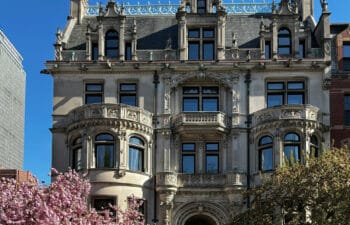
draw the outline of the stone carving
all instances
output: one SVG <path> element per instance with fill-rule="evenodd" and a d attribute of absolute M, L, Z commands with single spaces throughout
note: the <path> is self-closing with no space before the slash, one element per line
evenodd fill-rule
<path fill-rule="evenodd" d="M 291 119 L 300 119 L 302 118 L 302 114 L 301 110 L 285 109 L 287 110 L 282 110 L 281 114 L 281 118 L 286 119 L 286 118 Z"/>

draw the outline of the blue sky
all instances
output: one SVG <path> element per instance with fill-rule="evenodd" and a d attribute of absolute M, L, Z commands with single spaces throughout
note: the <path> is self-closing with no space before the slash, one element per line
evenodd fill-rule
<path fill-rule="evenodd" d="M 69 4 L 70 0 L 21 0 L 17 1 L 1 0 L 0 28 L 10 40 L 24 58 L 23 64 L 27 75 L 26 92 L 25 136 L 24 169 L 30 171 L 42 181 L 48 183 L 50 179 L 47 175 L 50 171 L 51 159 L 51 134 L 49 130 L 51 126 L 52 102 L 53 84 L 50 76 L 40 74 L 40 70 L 44 69 L 44 64 L 46 60 L 50 60 L 54 58 L 53 44 L 55 40 L 55 34 L 58 27 L 63 29 L 69 12 Z M 329 4 L 329 9 L 332 13 L 331 18 L 331 22 L 335 23 L 342 22 L 350 22 L 350 17 L 347 11 L 350 7 L 350 0 L 328 0 Z M 317 21 L 319 14 L 319 0 L 315 0 L 316 9 L 315 13 Z M 90 5 L 94 5 L 100 0 L 90 0 Z M 234 0 L 234 2 L 242 2 L 242 0 Z M 102 4 L 108 0 L 101 0 Z M 138 1 L 130 1 L 132 4 Z M 247 2 L 252 0 L 243 0 Z"/>

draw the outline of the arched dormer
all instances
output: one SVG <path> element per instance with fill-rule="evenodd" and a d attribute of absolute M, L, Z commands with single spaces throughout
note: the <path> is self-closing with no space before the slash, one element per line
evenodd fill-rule
<path fill-rule="evenodd" d="M 107 31 L 105 35 L 105 56 L 108 58 L 118 58 L 119 54 L 119 35 L 117 31 L 113 29 L 111 29 Z"/>
<path fill-rule="evenodd" d="M 292 52 L 292 37 L 291 32 L 288 28 L 284 27 L 283 27 L 279 29 L 278 34 L 278 41 L 277 39 L 278 45 L 278 49 L 277 49 L 279 57 L 280 56 L 290 56 Z"/>

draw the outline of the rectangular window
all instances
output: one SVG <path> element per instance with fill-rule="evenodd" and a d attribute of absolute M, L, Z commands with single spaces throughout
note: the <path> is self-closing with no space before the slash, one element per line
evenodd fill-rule
<path fill-rule="evenodd" d="M 300 40 L 299 43 L 299 57 L 300 59 L 305 58 L 305 40 Z"/>
<path fill-rule="evenodd" d="M 120 103 L 133 106 L 137 106 L 137 84 L 135 83 L 121 83 L 119 87 L 120 87 L 119 100 Z"/>
<path fill-rule="evenodd" d="M 183 144 L 182 145 L 182 173 L 190 174 L 194 174 L 195 172 L 195 149 L 196 147 L 194 143 L 185 143 Z"/>
<path fill-rule="evenodd" d="M 99 55 L 98 50 L 98 44 L 96 43 L 92 43 L 92 56 L 91 58 L 93 61 L 97 61 L 98 59 L 98 53 Z"/>
<path fill-rule="evenodd" d="M 219 88 L 217 87 L 183 87 L 183 111 L 187 112 L 204 111 L 219 111 Z"/>
<path fill-rule="evenodd" d="M 205 146 L 206 156 L 205 160 L 206 166 L 206 173 L 215 174 L 217 174 L 219 171 L 219 144 L 217 143 L 206 143 Z"/>
<path fill-rule="evenodd" d="M 88 83 L 86 84 L 85 85 L 85 104 L 96 104 L 103 103 L 103 84 L 101 83 Z"/>
<path fill-rule="evenodd" d="M 206 12 L 206 0 L 197 0 L 197 12 L 198 14 L 202 14 Z"/>
<path fill-rule="evenodd" d="M 125 42 L 125 60 L 128 61 L 132 60 L 132 52 L 131 43 L 127 42 L 126 44 Z"/>
<path fill-rule="evenodd" d="M 214 60 L 215 58 L 215 32 L 214 28 L 196 28 L 192 29 L 188 29 L 188 60 Z"/>
<path fill-rule="evenodd" d="M 271 59 L 271 42 L 269 41 L 265 41 L 265 59 Z"/>
<path fill-rule="evenodd" d="M 111 209 L 109 205 L 115 206 L 116 204 L 116 199 L 112 197 L 104 197 L 100 196 L 102 197 L 92 197 L 92 207 L 95 208 L 96 212 L 103 214 L 102 213 L 106 210 L 110 210 L 114 215 L 115 213 L 115 211 Z"/>
<path fill-rule="evenodd" d="M 268 82 L 267 85 L 267 107 L 271 107 L 276 106 L 287 104 L 304 104 L 305 102 L 305 91 L 304 82 L 302 81 L 286 81 L 282 82 Z"/>
<path fill-rule="evenodd" d="M 346 71 L 350 71 L 350 44 L 349 42 L 345 42 L 344 44 L 343 42 L 343 70 Z"/>
<path fill-rule="evenodd" d="M 344 98 L 344 125 L 350 125 L 350 95 L 345 95 Z"/>

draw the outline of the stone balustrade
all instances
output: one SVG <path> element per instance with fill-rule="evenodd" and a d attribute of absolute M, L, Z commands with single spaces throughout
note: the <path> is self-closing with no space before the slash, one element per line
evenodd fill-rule
<path fill-rule="evenodd" d="M 176 115 L 172 118 L 172 125 L 176 128 L 178 128 L 182 126 L 190 126 L 213 127 L 224 128 L 222 129 L 228 128 L 229 124 L 229 118 L 224 113 L 220 112 L 183 112 Z"/>

